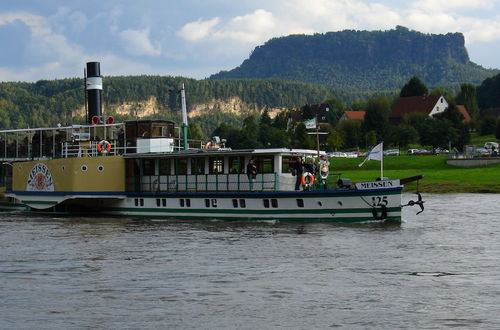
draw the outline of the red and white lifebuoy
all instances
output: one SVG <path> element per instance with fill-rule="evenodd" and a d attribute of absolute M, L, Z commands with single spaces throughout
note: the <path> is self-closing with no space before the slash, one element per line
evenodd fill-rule
<path fill-rule="evenodd" d="M 97 145 L 97 151 L 101 153 L 106 153 L 111 151 L 111 143 L 105 140 L 101 140 Z"/>
<path fill-rule="evenodd" d="M 308 172 L 304 172 L 301 178 L 301 184 L 304 185 L 311 185 L 313 184 L 315 179 L 313 174 L 312 174 Z"/>

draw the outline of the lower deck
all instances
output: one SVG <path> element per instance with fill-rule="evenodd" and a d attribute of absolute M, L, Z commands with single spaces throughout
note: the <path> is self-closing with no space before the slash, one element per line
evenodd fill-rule
<path fill-rule="evenodd" d="M 378 220 L 390 220 L 401 221 L 401 187 L 386 189 L 374 189 L 362 191 L 356 189 L 288 192 L 204 193 L 140 193 L 116 195 L 100 193 L 65 196 L 49 193 L 41 195 L 26 195 L 21 202 L 39 209 L 45 207 L 47 211 L 70 212 L 91 212 L 104 215 L 121 215 L 154 218 L 197 219 L 210 219 L 231 220 L 238 219 L 271 220 L 330 221 L 348 222 Z"/>

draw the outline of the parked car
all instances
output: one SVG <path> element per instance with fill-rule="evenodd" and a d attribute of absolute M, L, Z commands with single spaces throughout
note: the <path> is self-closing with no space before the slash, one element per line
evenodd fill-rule
<path fill-rule="evenodd" d="M 347 158 L 347 154 L 343 152 L 329 152 L 331 153 L 327 153 L 328 158 L 329 157 L 342 158 Z"/>
<path fill-rule="evenodd" d="M 494 148 L 496 150 L 498 150 L 499 146 L 499 143 L 495 142 L 486 142 L 484 146 L 485 149 L 492 150 Z"/>
<path fill-rule="evenodd" d="M 491 149 L 483 148 L 479 147 L 474 150 L 474 154 L 477 156 L 490 156 L 491 152 Z"/>
<path fill-rule="evenodd" d="M 358 153 L 355 151 L 353 152 L 347 152 L 346 155 L 347 158 L 356 158 L 358 157 Z"/>
<path fill-rule="evenodd" d="M 408 149 L 407 151 L 407 155 L 417 155 L 419 151 L 419 149 Z"/>
<path fill-rule="evenodd" d="M 419 152 L 418 150 L 417 155 L 431 155 L 432 153 L 431 151 L 424 149 L 419 149 Z"/>
<path fill-rule="evenodd" d="M 383 152 L 384 156 L 392 156 L 394 155 L 399 156 L 400 154 L 400 150 L 398 149 L 388 149 Z"/>
<path fill-rule="evenodd" d="M 435 148 L 433 151 L 434 154 L 448 154 L 449 152 L 449 150 L 443 148 L 437 147 L 439 148 Z"/>

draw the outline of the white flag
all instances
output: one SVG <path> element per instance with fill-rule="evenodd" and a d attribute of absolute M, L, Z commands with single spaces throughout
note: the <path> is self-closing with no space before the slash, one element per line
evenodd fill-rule
<path fill-rule="evenodd" d="M 303 122 L 307 130 L 308 129 L 312 129 L 316 128 L 316 118 L 312 118 L 312 119 L 307 120 Z"/>
<path fill-rule="evenodd" d="M 381 142 L 381 143 L 374 147 L 369 153 L 366 157 L 365 160 L 358 166 L 360 167 L 367 161 L 371 159 L 375 160 L 382 161 L 383 155 L 383 142 Z"/>

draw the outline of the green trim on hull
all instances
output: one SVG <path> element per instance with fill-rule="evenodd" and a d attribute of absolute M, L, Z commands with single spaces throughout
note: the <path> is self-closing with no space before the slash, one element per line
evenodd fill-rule
<path fill-rule="evenodd" d="M 199 220 L 206 219 L 229 220 L 249 220 L 258 221 L 269 220 L 292 221 L 303 221 L 307 222 L 312 221 L 337 222 L 354 222 L 373 221 L 388 220 L 401 222 L 401 207 L 387 208 L 388 216 L 384 219 L 377 219 L 373 215 L 369 216 L 365 214 L 372 214 L 373 208 L 335 210 L 331 209 L 315 210 L 250 210 L 246 209 L 242 210 L 202 209 L 161 209 L 143 208 L 139 209 L 135 208 L 108 208 L 102 212 L 106 214 L 124 216 L 134 216 L 158 219 L 194 219 Z M 286 215 L 295 214 L 299 216 L 293 217 L 287 216 Z M 394 212 L 398 215 L 389 215 Z M 380 207 L 375 209 L 380 212 Z M 169 213 L 167 214 L 158 214 L 160 213 Z"/>
<path fill-rule="evenodd" d="M 392 216 L 382 219 L 375 219 L 372 217 L 367 216 L 359 217 L 348 217 L 326 218 L 299 218 L 287 217 L 283 218 L 269 217 L 241 217 L 223 216 L 213 217 L 187 216 L 183 215 L 175 216 L 148 215 L 142 214 L 116 214 L 114 213 L 109 215 L 124 217 L 131 216 L 143 218 L 163 220 L 186 220 L 207 221 L 211 220 L 232 221 L 282 221 L 305 222 L 331 222 L 352 223 L 361 222 L 386 221 L 401 222 L 401 216 Z"/>

